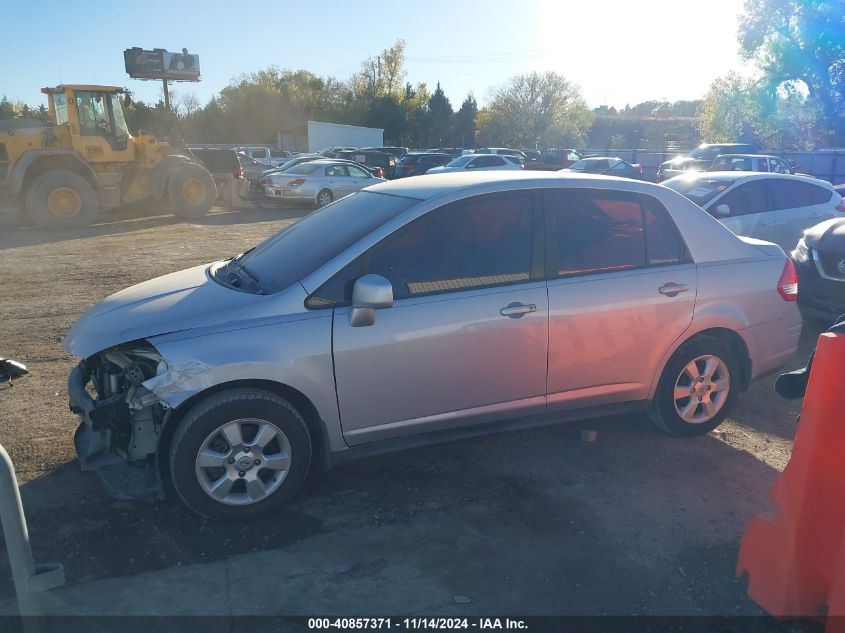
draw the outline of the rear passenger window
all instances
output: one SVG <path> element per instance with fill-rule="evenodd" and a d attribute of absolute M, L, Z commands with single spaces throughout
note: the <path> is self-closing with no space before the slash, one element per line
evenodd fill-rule
<path fill-rule="evenodd" d="M 817 204 L 823 204 L 830 201 L 833 192 L 827 189 L 806 183 L 804 185 L 808 188 L 810 195 L 810 203 L 814 205 Z"/>
<path fill-rule="evenodd" d="M 546 201 L 546 209 L 553 217 L 552 229 L 549 245 L 549 277 L 562 277 L 590 273 L 608 272 L 636 268 L 647 264 L 642 209 L 638 197 L 634 194 L 607 192 L 550 192 Z"/>
<path fill-rule="evenodd" d="M 665 265 L 682 263 L 687 260 L 686 246 L 681 240 L 674 224 L 665 208 L 654 198 L 643 196 L 647 258 L 648 265 Z"/>
<path fill-rule="evenodd" d="M 769 182 L 772 195 L 772 209 L 788 209 L 804 207 L 810 205 L 810 193 L 803 182 L 780 179 L 773 179 Z"/>

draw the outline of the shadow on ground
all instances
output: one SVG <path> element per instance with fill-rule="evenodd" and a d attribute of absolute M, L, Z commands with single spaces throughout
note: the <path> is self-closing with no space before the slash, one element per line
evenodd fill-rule
<path fill-rule="evenodd" d="M 322 581 L 313 591 L 355 596 L 358 585 L 396 573 L 397 565 L 414 570 L 413 576 L 395 584 L 394 601 L 414 613 L 416 586 L 435 587 L 444 595 L 468 596 L 472 612 L 544 614 L 759 614 L 744 594 L 744 584 L 733 577 L 739 540 L 747 522 L 768 505 L 767 494 L 778 471 L 712 436 L 686 441 L 661 435 L 640 418 L 612 418 L 590 424 L 598 430 L 598 442 L 581 442 L 577 426 L 557 426 L 490 436 L 372 458 L 347 465 L 309 482 L 287 510 L 270 519 L 240 524 L 217 524 L 199 519 L 174 501 L 151 504 L 113 501 L 106 497 L 92 476 L 80 473 L 72 462 L 22 487 L 37 561 L 64 563 L 70 583 L 212 561 L 252 552 L 292 552 L 309 557 Z M 2 595 L 11 595 L 4 557 Z"/>

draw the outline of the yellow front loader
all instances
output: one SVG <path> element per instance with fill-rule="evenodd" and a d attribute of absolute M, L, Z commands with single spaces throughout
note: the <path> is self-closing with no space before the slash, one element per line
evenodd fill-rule
<path fill-rule="evenodd" d="M 202 217 L 209 212 L 216 198 L 216 187 L 212 176 L 187 150 L 181 151 L 143 132 L 134 137 L 129 133 L 122 107 L 122 87 L 83 85 L 62 85 L 42 90 L 48 97 L 51 122 L 47 125 L 31 119 L 0 119 L 0 195 L 23 209 L 36 224 L 53 229 L 87 226 L 96 218 L 98 211 L 145 199 L 165 200 L 176 215 L 191 219 Z"/>

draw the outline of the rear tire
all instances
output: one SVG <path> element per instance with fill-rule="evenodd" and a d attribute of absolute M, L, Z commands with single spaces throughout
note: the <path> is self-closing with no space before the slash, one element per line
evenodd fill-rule
<path fill-rule="evenodd" d="M 195 512 L 210 519 L 221 521 L 252 519 L 269 515 L 281 509 L 299 490 L 309 470 L 312 457 L 312 446 L 305 420 L 290 403 L 274 393 L 252 388 L 229 389 L 212 395 L 189 410 L 174 434 L 170 448 L 169 463 L 173 485 L 184 503 Z M 262 432 L 272 439 L 263 445 L 258 437 Z"/>
<path fill-rule="evenodd" d="M 328 189 L 323 189 L 317 194 L 316 203 L 316 208 L 321 208 L 328 205 L 334 200 L 332 191 Z"/>
<path fill-rule="evenodd" d="M 669 360 L 661 376 L 648 417 L 661 429 L 674 436 L 689 437 L 703 435 L 718 427 L 728 414 L 735 401 L 740 382 L 740 367 L 734 352 L 726 342 L 716 337 L 701 335 L 682 344 Z"/>
<path fill-rule="evenodd" d="M 210 172 L 200 165 L 195 163 L 187 163 L 178 167 L 168 179 L 168 198 L 173 213 L 186 219 L 198 219 L 207 215 L 215 203 L 217 196 L 217 189 L 213 178 Z"/>
<path fill-rule="evenodd" d="M 96 216 L 98 209 L 97 193 L 85 178 L 73 172 L 65 170 L 50 170 L 36 176 L 27 188 L 24 197 L 24 206 L 30 218 L 38 225 L 54 230 L 80 228 L 90 225 Z"/>

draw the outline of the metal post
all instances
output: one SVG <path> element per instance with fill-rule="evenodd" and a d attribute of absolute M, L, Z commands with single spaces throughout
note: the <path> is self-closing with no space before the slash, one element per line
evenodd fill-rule
<path fill-rule="evenodd" d="M 163 89 L 164 101 L 166 109 L 170 112 L 170 101 L 168 83 L 168 79 L 162 79 Z"/>
<path fill-rule="evenodd" d="M 5 449 L 0 444 L 0 522 L 2 526 L 13 578 L 20 616 L 40 615 L 35 593 L 63 585 L 65 581 L 63 565 L 54 563 L 36 566 L 33 559 L 26 521 L 13 465 Z"/>

